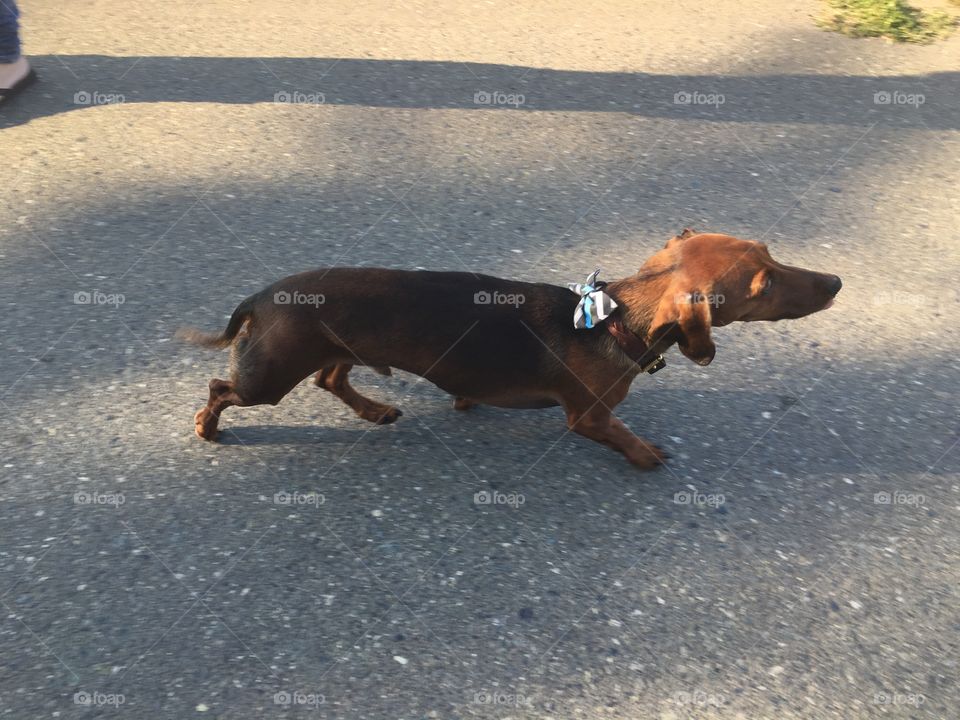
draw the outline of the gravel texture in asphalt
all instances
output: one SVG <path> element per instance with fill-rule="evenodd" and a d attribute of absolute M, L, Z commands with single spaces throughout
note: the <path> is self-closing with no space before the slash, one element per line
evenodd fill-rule
<path fill-rule="evenodd" d="M 957 324 L 960 37 L 921 47 L 847 38 L 816 29 L 813 2 L 549 3 L 209 3 L 22 0 L 24 42 L 41 82 L 0 110 L 0 613 L 0 713 L 5 717 L 265 718 L 844 718 L 956 716 L 960 566 Z M 639 474 L 618 454 L 567 432 L 559 410 L 455 412 L 448 396 L 412 375 L 353 372 L 357 389 L 405 411 L 396 424 L 376 428 L 306 381 L 277 406 L 226 410 L 220 444 L 198 440 L 191 419 L 228 357 L 173 341 L 181 324 L 220 330 L 239 300 L 284 275 L 318 266 L 351 265 L 463 270 L 563 284 L 602 266 L 605 278 L 628 275 L 684 225 L 764 240 L 783 262 L 839 274 L 845 283 L 834 308 L 802 320 L 716 329 L 717 360 L 703 369 L 671 351 L 666 371 L 638 379 L 617 415 L 674 456 L 665 469 Z"/>

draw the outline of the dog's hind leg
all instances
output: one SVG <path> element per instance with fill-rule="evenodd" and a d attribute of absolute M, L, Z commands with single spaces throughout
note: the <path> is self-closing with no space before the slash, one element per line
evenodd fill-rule
<path fill-rule="evenodd" d="M 216 437 L 219 418 L 222 411 L 228 407 L 235 405 L 247 405 L 236 392 L 233 383 L 215 378 L 210 381 L 209 386 L 210 393 L 207 405 L 199 410 L 195 415 L 195 432 L 201 439 L 212 440 Z"/>
<path fill-rule="evenodd" d="M 378 374 L 389 377 L 392 376 L 392 369 L 388 366 L 365 366 Z M 325 370 L 321 370 L 316 373 L 313 378 L 314 384 L 318 387 L 324 388 L 324 374 Z M 332 371 L 332 367 L 327 369 Z"/>
<path fill-rule="evenodd" d="M 234 374 L 232 382 L 219 379 L 212 379 L 209 384 L 210 393 L 207 405 L 199 410 L 195 415 L 195 433 L 204 440 L 215 440 L 220 415 L 224 409 L 233 406 L 251 406 L 265 404 L 275 405 L 291 390 L 295 383 L 264 382 L 262 378 L 251 378 L 242 374 Z"/>
<path fill-rule="evenodd" d="M 314 376 L 314 383 L 334 394 L 355 411 L 361 418 L 377 424 L 387 424 L 396 421 L 403 413 L 398 408 L 377 402 L 365 397 L 359 393 L 350 385 L 347 376 L 354 365 L 341 363 L 323 369 Z"/>
<path fill-rule="evenodd" d="M 209 384 L 209 398 L 207 404 L 195 414 L 195 433 L 204 440 L 212 440 L 216 437 L 219 418 L 223 410 L 232 406 L 252 406 L 266 404 L 276 405 L 288 393 L 314 368 L 305 364 L 289 373 L 275 372 L 276 362 L 273 358 L 287 356 L 286 348 L 271 349 L 266 342 L 258 343 L 242 335 L 234 344 L 230 380 L 212 379 Z"/>

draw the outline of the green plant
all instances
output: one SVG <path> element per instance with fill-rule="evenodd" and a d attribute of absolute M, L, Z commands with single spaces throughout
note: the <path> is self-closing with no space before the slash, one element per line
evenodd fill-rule
<path fill-rule="evenodd" d="M 898 42 L 929 42 L 952 32 L 957 20 L 944 12 L 925 12 L 909 5 L 902 0 L 828 0 L 831 11 L 819 21 L 820 26 L 854 37 L 885 37 Z"/>

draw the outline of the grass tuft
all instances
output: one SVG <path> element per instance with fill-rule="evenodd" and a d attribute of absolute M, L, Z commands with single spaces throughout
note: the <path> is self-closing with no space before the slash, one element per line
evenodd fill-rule
<path fill-rule="evenodd" d="M 950 34 L 957 23 L 956 19 L 946 13 L 933 11 L 925 12 L 909 5 L 902 0 L 827 0 L 831 11 L 818 21 L 822 27 L 853 37 L 884 37 L 897 42 L 927 43 Z"/>

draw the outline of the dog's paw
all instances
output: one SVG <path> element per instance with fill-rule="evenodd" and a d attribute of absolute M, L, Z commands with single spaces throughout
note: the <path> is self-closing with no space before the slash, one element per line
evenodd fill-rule
<path fill-rule="evenodd" d="M 217 428 L 219 418 L 211 412 L 208 407 L 204 407 L 196 413 L 194 418 L 196 435 L 202 439 L 210 441 L 215 439 L 218 431 Z"/>
<path fill-rule="evenodd" d="M 453 405 L 454 409 L 462 411 L 468 410 L 476 406 L 476 403 L 472 401 L 459 396 L 455 398 Z"/>
<path fill-rule="evenodd" d="M 399 408 L 393 407 L 389 407 L 386 411 L 379 415 L 374 421 L 376 424 L 380 425 L 391 424 L 404 414 Z"/>
<path fill-rule="evenodd" d="M 637 468 L 643 470 L 652 470 L 663 464 L 670 458 L 669 454 L 657 446 L 645 442 L 643 447 L 633 452 L 628 456 L 628 460 Z"/>

